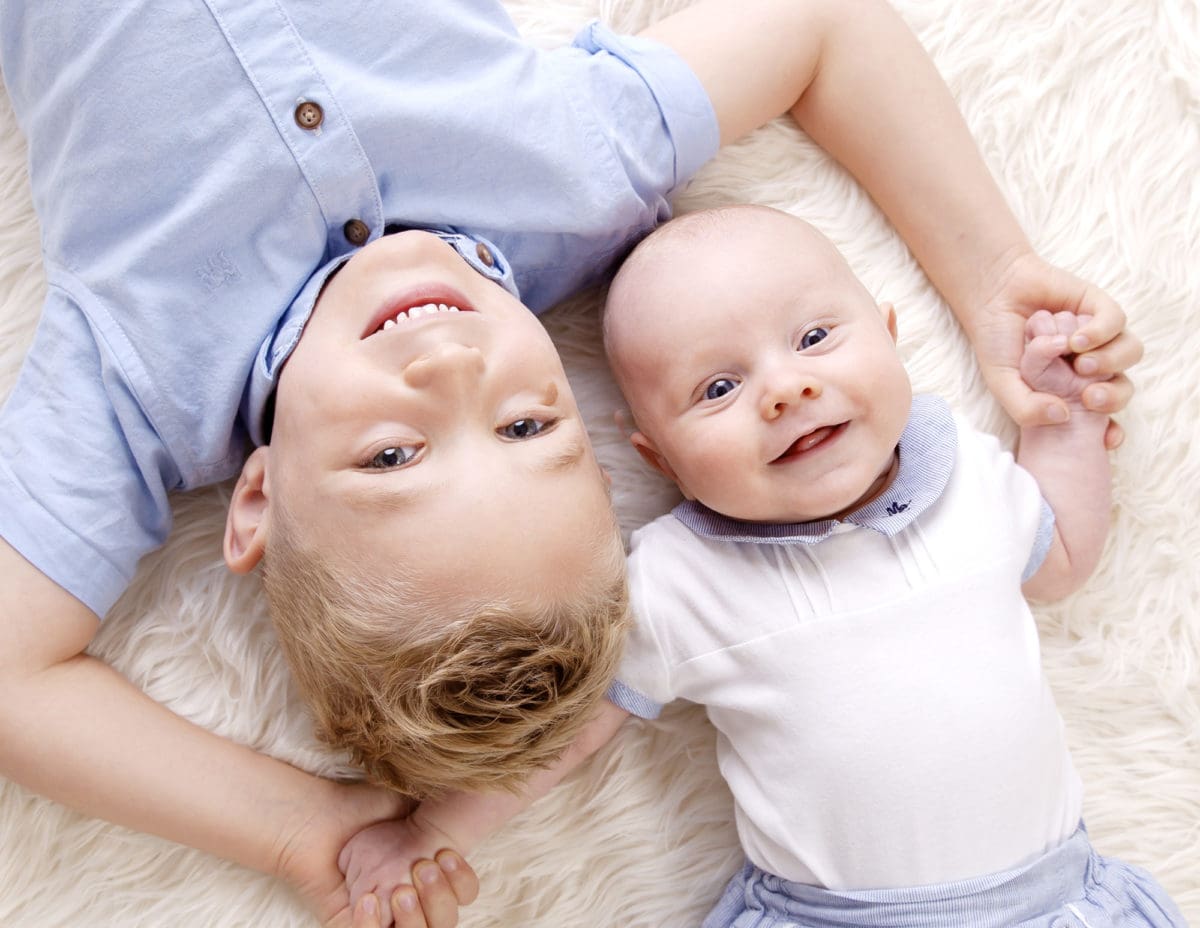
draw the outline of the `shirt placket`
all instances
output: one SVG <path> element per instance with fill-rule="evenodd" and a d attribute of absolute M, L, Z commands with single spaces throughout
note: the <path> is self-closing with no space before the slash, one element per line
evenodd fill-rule
<path fill-rule="evenodd" d="M 272 0 L 204 0 L 306 180 L 324 215 L 330 259 L 353 251 L 383 234 L 384 214 L 376 177 L 358 137 L 281 4 Z"/>

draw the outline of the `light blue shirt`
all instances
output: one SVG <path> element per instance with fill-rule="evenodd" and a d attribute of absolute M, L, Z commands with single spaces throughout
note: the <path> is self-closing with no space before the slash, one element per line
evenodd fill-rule
<path fill-rule="evenodd" d="M 711 106 L 696 78 L 676 55 L 650 41 L 618 37 L 594 24 L 569 47 L 545 52 L 523 43 L 500 4 L 486 0 L 411 0 L 329 3 L 318 0 L 126 0 L 121 4 L 58 0 L 38 3 L 0 2 L 0 65 L 28 148 L 33 196 L 40 223 L 49 291 L 35 342 L 0 418 L 0 534 L 32 563 L 101 616 L 124 590 L 140 557 L 163 542 L 171 524 L 167 492 L 221 480 L 237 473 L 249 444 L 264 441 L 262 415 L 280 366 L 295 344 L 325 277 L 357 250 L 346 224 L 357 219 L 375 240 L 390 226 L 437 230 L 475 266 L 539 311 L 593 279 L 669 212 L 667 196 L 717 150 L 718 134 Z M 495 256 L 491 267 L 476 252 L 480 242 Z"/>

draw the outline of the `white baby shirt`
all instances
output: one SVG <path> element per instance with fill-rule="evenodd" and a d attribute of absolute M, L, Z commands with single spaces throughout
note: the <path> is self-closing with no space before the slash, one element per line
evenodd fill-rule
<path fill-rule="evenodd" d="M 739 838 L 752 863 L 785 879 L 840 889 L 900 887 L 950 881 L 1008 869 L 1061 842 L 1078 827 L 1082 790 L 1065 743 L 1062 723 L 1041 668 L 1037 629 L 1020 589 L 1024 572 L 1041 564 L 1053 524 L 1035 482 L 995 440 L 954 419 L 941 399 L 918 396 L 902 440 L 898 476 L 885 494 L 844 521 L 766 526 L 729 520 L 690 502 L 635 533 L 630 561 L 631 595 L 636 624 L 610 699 L 635 714 L 653 718 L 663 704 L 680 698 L 704 705 L 718 732 L 718 764 L 733 793 Z"/>

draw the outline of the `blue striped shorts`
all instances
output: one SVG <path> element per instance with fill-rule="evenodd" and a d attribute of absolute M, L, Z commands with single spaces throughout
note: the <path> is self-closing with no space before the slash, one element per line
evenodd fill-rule
<path fill-rule="evenodd" d="M 1032 862 L 1009 871 L 961 881 L 910 888 L 861 891 L 833 891 L 781 879 L 749 863 L 729 882 L 720 901 L 704 921 L 702 928 L 1135 928 L 1188 928 L 1179 910 L 1159 884 L 1144 870 L 1096 854 L 1082 826 L 1071 838 Z"/>

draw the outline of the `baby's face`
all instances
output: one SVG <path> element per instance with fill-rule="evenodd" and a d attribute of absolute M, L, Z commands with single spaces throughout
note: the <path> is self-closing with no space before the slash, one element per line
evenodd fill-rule
<path fill-rule="evenodd" d="M 294 521 L 340 556 L 386 571 L 401 563 L 460 592 L 467 583 L 482 594 L 554 593 L 552 589 L 524 591 L 526 576 L 552 587 L 558 574 L 576 572 L 596 525 L 609 525 L 607 488 L 594 458 L 559 356 L 542 325 L 517 299 L 470 268 L 448 244 L 423 231 L 390 235 L 362 250 L 327 285 L 299 343 L 280 374 L 267 473 L 270 505 L 285 505 Z"/>
<path fill-rule="evenodd" d="M 757 214 L 671 244 L 661 260 L 637 273 L 610 298 L 609 341 L 617 374 L 650 454 L 686 495 L 727 516 L 745 520 L 781 522 L 807 521 L 838 516 L 873 499 L 891 480 L 897 442 L 908 418 L 912 388 L 895 349 L 894 315 L 890 307 L 878 307 L 832 246 L 799 221 Z"/>

